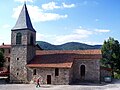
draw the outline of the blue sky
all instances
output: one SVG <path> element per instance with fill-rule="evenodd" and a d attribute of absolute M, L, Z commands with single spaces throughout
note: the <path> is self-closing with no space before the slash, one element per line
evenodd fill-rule
<path fill-rule="evenodd" d="M 119 34 L 120 26 L 120 0 L 0 0 L 0 12 L 1 10 L 0 17 L 0 25 L 1 29 L 0 36 L 0 43 L 1 45 L 4 41 L 5 44 L 10 44 L 11 40 L 11 30 L 15 24 L 17 20 L 19 14 L 25 1 L 26 1 L 29 14 L 34 27 L 37 32 L 37 38 L 36 36 L 37 41 L 44 41 L 49 42 L 49 43 L 58 45 L 61 44 L 68 42 L 79 42 L 93 45 L 96 44 L 103 44 L 104 40 L 108 39 L 108 37 L 112 37 L 120 41 L 120 32 Z"/>

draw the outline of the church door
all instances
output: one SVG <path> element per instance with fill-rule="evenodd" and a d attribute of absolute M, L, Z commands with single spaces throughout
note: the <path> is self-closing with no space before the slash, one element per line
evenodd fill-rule
<path fill-rule="evenodd" d="M 51 84 L 51 75 L 47 75 L 47 84 Z"/>
<path fill-rule="evenodd" d="M 84 79 L 85 77 L 85 65 L 81 65 L 80 68 L 80 73 L 81 79 Z"/>

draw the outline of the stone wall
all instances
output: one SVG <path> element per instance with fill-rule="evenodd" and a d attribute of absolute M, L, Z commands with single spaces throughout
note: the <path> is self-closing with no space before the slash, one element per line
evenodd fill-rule
<path fill-rule="evenodd" d="M 11 82 L 23 82 L 28 80 L 26 80 L 27 76 L 26 78 L 27 74 L 27 70 L 25 65 L 27 64 L 26 61 L 27 56 L 26 58 L 27 54 L 27 46 L 13 46 L 11 52 L 10 68 L 10 78 Z"/>
<path fill-rule="evenodd" d="M 9 71 L 10 61 L 10 55 L 11 49 L 9 48 L 4 48 L 4 57 L 5 61 L 4 65 L 4 69 Z"/>
<path fill-rule="evenodd" d="M 14 30 L 16 31 L 12 31 L 11 36 L 11 53 L 10 68 L 10 78 L 11 82 L 23 82 L 27 83 L 28 79 L 27 81 L 27 75 L 28 69 L 27 71 L 26 65 L 28 62 L 34 58 L 36 50 L 35 52 L 35 48 L 36 34 L 36 33 L 32 31 L 28 30 Z M 22 37 L 21 44 L 16 45 L 16 36 L 19 31 L 22 35 Z M 31 34 L 33 37 L 33 44 L 31 44 L 31 40 L 30 40 L 31 38 Z"/>
<path fill-rule="evenodd" d="M 59 76 L 55 76 L 55 68 L 29 68 L 29 70 L 32 70 L 28 72 L 30 73 L 28 77 L 30 78 L 28 79 L 29 81 L 31 76 L 32 78 L 31 79 L 33 83 L 35 76 L 36 78 L 36 76 L 41 78 L 42 81 L 41 84 L 47 84 L 47 75 L 51 75 L 51 84 L 58 85 L 62 85 L 69 84 L 70 80 L 69 82 L 70 78 L 69 76 L 70 72 L 70 69 L 64 68 L 59 68 Z M 33 70 L 36 69 L 37 73 L 36 75 L 33 75 Z"/>
<path fill-rule="evenodd" d="M 27 46 L 27 62 L 28 64 L 30 60 L 31 61 L 35 56 L 35 50 L 36 52 L 35 47 L 36 46 Z"/>
<path fill-rule="evenodd" d="M 9 56 L 10 56 L 11 49 L 9 48 L 4 48 L 4 56 L 8 57 Z"/>
<path fill-rule="evenodd" d="M 16 36 L 19 31 L 22 35 L 22 45 L 30 45 L 30 35 L 33 34 L 33 43 L 35 46 L 36 40 L 36 33 L 29 30 L 20 30 L 18 31 L 17 29 L 16 31 L 12 31 L 11 36 L 11 45 L 16 45 Z"/>
<path fill-rule="evenodd" d="M 74 83 L 77 79 L 77 81 L 82 81 L 81 76 L 81 74 L 80 71 L 81 73 L 80 68 L 81 65 L 85 65 L 85 74 L 84 81 L 97 82 L 101 81 L 100 80 L 100 65 L 99 60 L 75 60 L 73 66 L 73 79 Z"/>
<path fill-rule="evenodd" d="M 71 68 L 70 67 L 69 79 L 69 84 L 72 84 L 73 82 L 74 77 L 73 72 L 73 64 Z"/>

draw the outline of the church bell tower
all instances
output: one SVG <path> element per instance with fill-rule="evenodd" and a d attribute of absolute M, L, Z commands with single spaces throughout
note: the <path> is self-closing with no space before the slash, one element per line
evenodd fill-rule
<path fill-rule="evenodd" d="M 28 70 L 26 66 L 27 63 L 34 58 L 35 54 L 35 50 L 36 36 L 36 32 L 32 25 L 29 15 L 26 4 L 24 4 L 20 14 L 17 21 L 15 25 L 11 30 L 11 53 L 10 70 L 10 81 L 13 82 L 19 82 L 23 83 L 22 82 L 26 83 L 28 82 L 27 78 Z"/>

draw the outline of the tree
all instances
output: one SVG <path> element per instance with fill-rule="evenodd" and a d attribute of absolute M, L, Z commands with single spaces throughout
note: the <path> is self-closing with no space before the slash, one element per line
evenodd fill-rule
<path fill-rule="evenodd" d="M 104 66 L 112 69 L 112 75 L 114 78 L 114 72 L 120 72 L 120 45 L 118 41 L 117 40 L 113 40 L 115 39 L 110 37 L 107 41 L 104 41 L 104 43 L 102 47 L 102 51 L 101 49 L 102 53 L 102 57 L 103 57 L 101 61 L 102 65 Z"/>
<path fill-rule="evenodd" d="M 3 51 L 4 50 L 0 49 L 0 67 L 3 67 L 4 65 L 5 59 L 4 58 Z"/>

